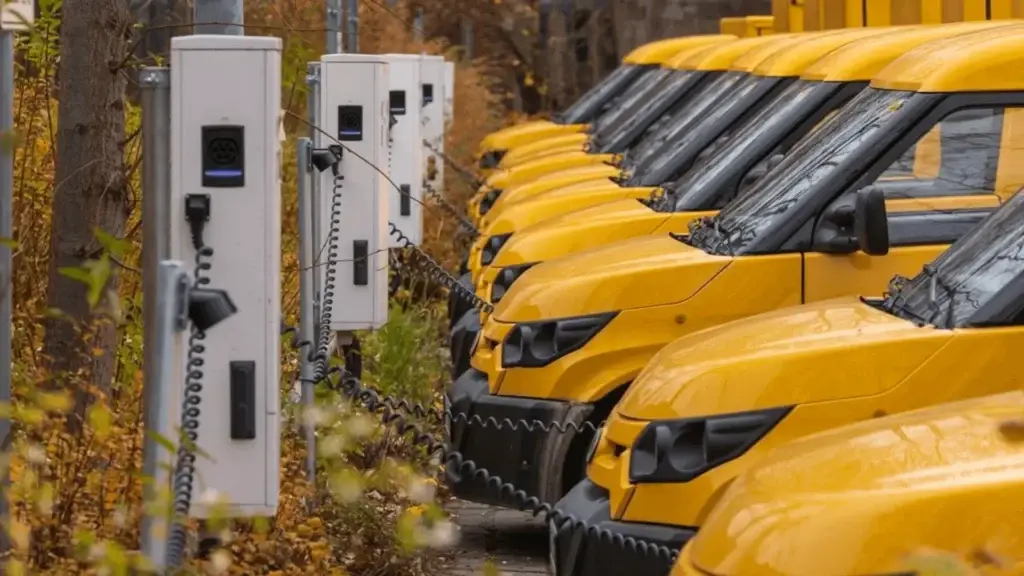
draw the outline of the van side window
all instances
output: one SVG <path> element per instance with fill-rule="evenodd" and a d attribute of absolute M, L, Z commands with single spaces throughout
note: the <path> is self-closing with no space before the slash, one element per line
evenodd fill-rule
<path fill-rule="evenodd" d="M 1003 140 L 1004 108 L 964 108 L 953 112 L 920 139 L 887 169 L 875 184 L 883 188 L 890 198 L 976 194 L 995 194 Z"/>

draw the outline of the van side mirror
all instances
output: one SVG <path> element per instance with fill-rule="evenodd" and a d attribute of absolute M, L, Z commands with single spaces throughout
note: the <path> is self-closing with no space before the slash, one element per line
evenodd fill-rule
<path fill-rule="evenodd" d="M 856 198 L 854 220 L 854 233 L 861 251 L 872 256 L 882 256 L 888 254 L 890 245 L 887 214 L 883 189 L 872 186 L 857 191 Z"/>

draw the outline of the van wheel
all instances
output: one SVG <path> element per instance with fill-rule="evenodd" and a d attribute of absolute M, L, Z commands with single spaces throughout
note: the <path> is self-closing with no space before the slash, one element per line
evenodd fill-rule
<path fill-rule="evenodd" d="M 568 451 L 562 478 L 562 495 L 566 494 L 586 477 L 587 452 L 596 431 L 588 427 L 573 438 Z M 610 393 L 595 404 L 595 408 L 587 421 L 595 428 L 608 418 L 630 384 L 626 384 Z"/>

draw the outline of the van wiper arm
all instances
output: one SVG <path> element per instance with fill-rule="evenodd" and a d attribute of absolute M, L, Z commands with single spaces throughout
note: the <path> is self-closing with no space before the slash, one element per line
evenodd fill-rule
<path fill-rule="evenodd" d="M 960 292 L 939 275 L 938 270 L 931 264 L 925 264 L 923 268 L 923 272 L 930 282 L 929 287 L 929 294 L 928 307 L 936 315 L 945 314 L 945 328 L 952 328 L 953 322 L 953 313 L 954 299 Z M 937 301 L 938 296 L 936 288 L 941 288 L 945 293 L 948 299 L 945 310 L 940 307 Z"/>
<path fill-rule="evenodd" d="M 735 257 L 735 252 L 731 242 L 731 237 L 734 230 L 727 230 L 721 226 L 719 218 L 716 216 L 712 218 L 713 228 L 717 238 L 724 246 L 730 257 Z"/>

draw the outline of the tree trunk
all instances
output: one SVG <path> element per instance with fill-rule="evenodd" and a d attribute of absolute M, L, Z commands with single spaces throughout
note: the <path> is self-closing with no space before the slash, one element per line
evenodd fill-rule
<path fill-rule="evenodd" d="M 127 57 L 130 22 L 127 3 L 122 0 L 64 0 L 59 71 L 59 112 L 55 186 L 52 209 L 51 253 L 47 301 L 50 308 L 62 311 L 65 318 L 50 318 L 45 325 L 44 350 L 55 378 L 62 373 L 83 373 L 92 385 L 105 389 L 109 387 L 115 365 L 116 330 L 109 322 L 97 328 L 89 342 L 79 336 L 78 326 L 89 324 L 93 316 L 86 298 L 87 285 L 58 273 L 61 267 L 77 267 L 102 253 L 93 231 L 98 228 L 115 237 L 123 237 L 128 208 L 124 160 L 126 71 L 119 66 Z M 80 416 L 84 413 L 87 397 L 79 393 L 76 407 Z"/>

